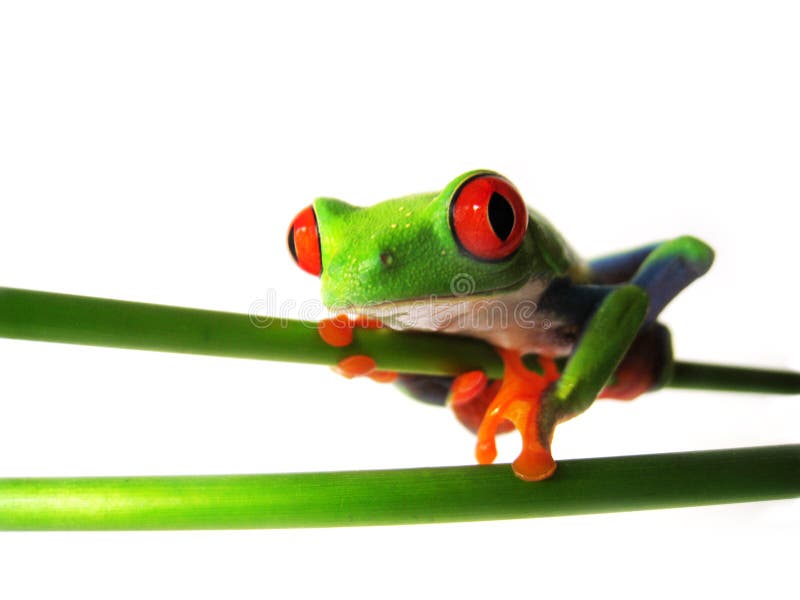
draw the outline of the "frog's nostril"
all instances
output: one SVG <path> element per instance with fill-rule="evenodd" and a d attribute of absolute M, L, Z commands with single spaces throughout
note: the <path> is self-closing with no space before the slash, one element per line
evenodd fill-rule
<path fill-rule="evenodd" d="M 382 252 L 380 256 L 381 263 L 386 267 L 390 267 L 394 264 L 395 260 L 394 255 L 390 252 Z"/>

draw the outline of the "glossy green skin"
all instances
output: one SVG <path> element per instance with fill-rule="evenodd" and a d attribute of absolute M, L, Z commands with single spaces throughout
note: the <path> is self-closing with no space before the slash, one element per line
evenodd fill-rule
<path fill-rule="evenodd" d="M 351 309 L 366 305 L 439 296 L 452 296 L 451 283 L 460 274 L 468 273 L 474 281 L 476 294 L 514 290 L 535 276 L 551 279 L 579 266 L 577 258 L 554 228 L 539 215 L 531 214 L 523 244 L 511 258 L 498 262 L 479 261 L 460 250 L 452 234 L 448 220 L 449 203 L 453 194 L 465 180 L 487 171 L 471 171 L 456 178 L 439 193 L 417 194 L 386 201 L 370 207 L 355 207 L 339 200 L 320 198 L 314 201 L 313 206 L 317 219 L 321 245 L 323 270 L 321 276 L 323 302 L 330 308 Z"/>

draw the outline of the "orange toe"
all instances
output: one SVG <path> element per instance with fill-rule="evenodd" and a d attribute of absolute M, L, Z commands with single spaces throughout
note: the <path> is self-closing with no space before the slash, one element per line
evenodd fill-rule
<path fill-rule="evenodd" d="M 321 338 L 328 344 L 335 347 L 345 347 L 351 344 L 353 339 L 353 328 L 352 323 L 347 315 L 342 314 L 335 317 L 321 320 L 318 324 L 318 332 Z"/>
<path fill-rule="evenodd" d="M 460 375 L 456 377 L 451 385 L 448 399 L 448 403 L 454 406 L 468 402 L 474 398 L 484 390 L 488 383 L 488 379 L 484 372 L 479 370 L 475 370 Z"/>
<path fill-rule="evenodd" d="M 381 383 L 392 383 L 396 380 L 398 376 L 398 372 L 391 371 L 375 370 L 367 375 L 374 381 Z"/>
<path fill-rule="evenodd" d="M 512 465 L 515 474 L 521 479 L 525 481 L 540 481 L 548 478 L 556 471 L 556 463 L 549 451 L 523 451 Z"/>
<path fill-rule="evenodd" d="M 334 369 L 339 374 L 347 378 L 368 375 L 376 370 L 376 364 L 374 360 L 368 356 L 362 355 L 354 355 L 341 360 Z"/>

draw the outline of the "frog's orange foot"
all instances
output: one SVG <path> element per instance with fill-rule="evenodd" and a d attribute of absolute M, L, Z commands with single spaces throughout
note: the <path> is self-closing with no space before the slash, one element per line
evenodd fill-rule
<path fill-rule="evenodd" d="M 379 328 L 383 326 L 379 320 L 361 316 L 353 318 L 343 314 L 332 318 L 322 320 L 318 325 L 318 332 L 323 341 L 334 347 L 347 347 L 353 342 L 353 331 L 355 327 L 370 329 Z M 364 355 L 353 355 L 341 360 L 333 370 L 347 378 L 366 376 L 378 382 L 385 383 L 393 382 L 397 377 L 397 372 L 378 370 L 375 362 L 371 357 Z"/>
<path fill-rule="evenodd" d="M 501 426 L 509 420 L 522 436 L 522 451 L 512 466 L 516 475 L 525 481 L 536 481 L 548 478 L 555 471 L 556 465 L 550 452 L 550 444 L 555 423 L 552 412 L 547 404 L 548 398 L 546 391 L 550 384 L 558 379 L 559 373 L 553 359 L 539 357 L 541 373 L 528 370 L 522 362 L 520 352 L 498 349 L 505 366 L 504 377 L 497 393 L 486 411 L 479 428 L 475 455 L 479 464 L 491 464 L 497 456 L 495 436 Z"/>

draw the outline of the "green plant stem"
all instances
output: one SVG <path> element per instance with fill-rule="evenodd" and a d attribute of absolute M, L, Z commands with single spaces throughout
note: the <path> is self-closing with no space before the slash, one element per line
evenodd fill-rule
<path fill-rule="evenodd" d="M 480 368 L 490 377 L 502 377 L 503 363 L 490 345 L 476 339 L 411 332 L 402 333 L 386 329 L 374 330 L 355 329 L 353 344 L 345 348 L 332 348 L 320 339 L 314 322 L 274 319 L 252 318 L 248 315 L 7 288 L 0 288 L 0 337 L 122 348 L 333 365 L 347 356 L 362 354 L 370 355 L 381 369 L 412 373 L 451 375 Z M 671 382 L 666 383 L 671 387 L 788 394 L 800 394 L 800 373 L 677 362 Z"/>
<path fill-rule="evenodd" d="M 503 369 L 501 360 L 491 347 L 478 340 L 426 334 L 402 334 L 386 329 L 354 329 L 354 343 L 345 348 L 335 348 L 323 342 L 318 333 L 316 323 L 299 320 L 252 318 L 248 315 L 7 288 L 0 288 L 0 337 L 110 347 L 332 365 L 352 354 L 366 354 L 374 358 L 380 368 L 394 371 L 436 374 L 452 374 L 483 367 L 493 376 L 501 377 Z"/>
<path fill-rule="evenodd" d="M 278 528 L 434 523 L 585 514 L 792 498 L 800 496 L 800 445 L 780 446 L 561 461 L 554 478 L 534 485 L 514 478 L 508 465 L 450 467 L 396 470 L 296 474 L 145 477 L 0 479 L 0 530 L 124 530 Z"/>
<path fill-rule="evenodd" d="M 800 393 L 800 374 L 792 372 L 766 369 L 683 362 L 676 362 L 669 386 L 675 388 L 756 393 L 794 394 Z"/>
<path fill-rule="evenodd" d="M 158 477 L 0 479 L 0 530 L 196 529 L 295 527 L 421 523 L 531 517 L 649 509 L 798 497 L 800 493 L 800 445 L 671 454 L 561 461 L 555 477 L 539 484 L 523 483 L 512 476 L 507 465 L 332 473 Z M 446 336 L 395 332 L 388 330 L 355 330 L 354 344 L 342 350 L 321 342 L 314 323 L 295 321 L 254 322 L 246 315 L 0 288 L 0 337 L 233 357 L 333 364 L 354 353 L 372 355 L 381 369 L 449 375 L 480 367 L 492 377 L 502 376 L 502 363 L 492 348 L 480 341 Z M 800 392 L 800 381 L 796 373 L 677 363 L 672 385 L 679 387 L 789 393 Z"/>

